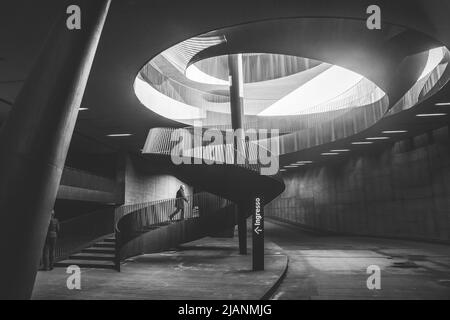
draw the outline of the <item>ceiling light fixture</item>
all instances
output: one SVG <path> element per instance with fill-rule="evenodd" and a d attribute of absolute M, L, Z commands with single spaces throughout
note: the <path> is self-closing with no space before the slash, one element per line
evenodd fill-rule
<path fill-rule="evenodd" d="M 130 133 L 121 133 L 119 134 L 109 134 L 106 136 L 111 137 L 127 137 L 133 135 Z"/>
<path fill-rule="evenodd" d="M 326 156 L 331 155 L 337 155 L 340 153 L 332 152 L 324 152 L 326 153 L 322 153 L 320 154 Z"/>
<path fill-rule="evenodd" d="M 387 134 L 403 133 L 409 132 L 406 130 L 385 130 L 387 131 L 382 131 L 382 133 Z"/>
<path fill-rule="evenodd" d="M 353 145 L 360 145 L 371 144 L 374 142 L 366 141 L 360 141 L 358 142 L 352 142 Z"/>
<path fill-rule="evenodd" d="M 391 139 L 388 137 L 370 137 L 366 138 L 366 140 L 382 140 Z"/>
<path fill-rule="evenodd" d="M 332 149 L 334 150 L 330 150 L 330 152 L 348 152 L 351 150 L 349 149 Z"/>
<path fill-rule="evenodd" d="M 440 103 L 436 103 L 435 106 L 450 106 L 450 102 L 442 102 Z"/>
<path fill-rule="evenodd" d="M 446 113 L 426 113 L 424 114 L 416 114 L 417 117 L 431 117 L 444 116 L 448 114 Z"/>

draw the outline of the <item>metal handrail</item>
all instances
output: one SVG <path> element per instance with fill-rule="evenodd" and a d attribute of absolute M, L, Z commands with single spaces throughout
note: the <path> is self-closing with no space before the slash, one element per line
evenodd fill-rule
<path fill-rule="evenodd" d="M 65 258 L 88 245 L 93 241 L 104 236 L 114 233 L 114 208 L 112 207 L 98 210 L 67 220 L 60 222 L 60 235 L 59 233 L 55 249 L 55 259 L 60 260 Z"/>
<path fill-rule="evenodd" d="M 222 103 L 229 104 L 229 96 L 227 95 L 213 93 L 195 88 L 187 86 L 165 75 L 156 68 L 156 66 L 149 63 L 144 67 L 139 75 L 142 79 L 154 88 L 169 97 L 176 100 L 201 109 L 203 112 L 207 111 L 209 106 L 211 105 L 210 100 L 216 103 Z M 308 114 L 293 115 L 295 117 L 304 116 L 313 113 L 320 113 L 323 117 L 326 112 L 340 109 L 349 108 L 366 105 L 381 100 L 384 94 L 374 83 L 364 78 L 355 85 L 337 97 L 331 99 L 320 104 L 307 107 Z M 256 99 L 245 99 L 248 101 L 265 101 L 268 99 Z M 257 118 L 265 116 L 254 116 Z M 204 98 L 208 95 L 208 99 Z"/>
<path fill-rule="evenodd" d="M 177 202 L 182 201 L 184 209 L 184 220 L 197 219 L 201 217 L 215 212 L 220 209 L 233 204 L 232 202 L 224 198 L 206 192 L 202 192 L 192 195 L 186 196 L 187 202 L 180 198 L 173 198 L 160 200 L 144 203 L 125 205 L 116 209 L 116 223 L 115 228 L 117 249 L 117 253 L 120 253 L 120 248 L 133 239 L 144 233 L 149 232 L 156 228 L 166 226 L 171 222 L 170 215 L 175 212 Z M 118 257 L 116 263 L 120 264 L 120 255 L 117 254 Z"/>

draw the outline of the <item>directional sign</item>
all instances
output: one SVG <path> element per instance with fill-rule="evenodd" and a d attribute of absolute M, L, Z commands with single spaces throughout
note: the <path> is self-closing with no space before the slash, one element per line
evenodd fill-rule
<path fill-rule="evenodd" d="M 264 209 L 263 199 L 258 196 L 253 198 L 253 210 L 252 227 L 253 233 L 252 231 L 253 263 L 253 270 L 264 270 L 264 222 L 263 207 Z"/>

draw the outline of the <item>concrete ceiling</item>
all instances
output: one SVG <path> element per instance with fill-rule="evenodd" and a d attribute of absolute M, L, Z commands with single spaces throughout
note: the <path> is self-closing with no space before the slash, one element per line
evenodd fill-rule
<path fill-rule="evenodd" d="M 398 67 L 406 55 L 433 47 L 440 43 L 450 47 L 450 2 L 443 0 L 381 0 L 376 3 L 381 7 L 383 24 L 387 29 L 381 31 L 370 31 L 365 28 L 366 10 L 371 1 L 359 0 L 342 0 L 338 1 L 316 0 L 307 1 L 239 0 L 220 1 L 210 0 L 183 1 L 160 0 L 113 0 L 96 56 L 82 105 L 90 109 L 80 115 L 76 130 L 81 133 L 107 143 L 137 152 L 142 148 L 149 128 L 157 126 L 178 126 L 175 122 L 163 118 L 142 106 L 134 94 L 133 82 L 141 67 L 154 56 L 171 46 L 188 38 L 214 30 L 225 28 L 235 31 L 234 26 L 249 27 L 249 22 L 258 22 L 267 31 L 273 20 L 294 18 L 298 21 L 303 37 L 317 41 L 316 53 L 324 56 L 318 57 L 307 54 L 300 55 L 330 62 L 336 62 L 359 72 L 389 90 L 392 82 L 387 79 L 393 66 Z M 10 106 L 3 101 L 13 101 L 29 72 L 55 17 L 69 3 L 59 0 L 17 0 L 0 3 L 0 99 L 0 118 Z M 246 43 L 247 48 L 273 42 L 288 49 L 291 45 L 288 38 L 269 38 L 266 34 L 259 39 L 250 38 Z M 132 137 L 118 139 L 104 138 L 107 133 L 132 132 Z M 449 86 L 432 99 L 450 100 Z M 348 23 L 333 24 L 325 21 L 336 21 L 336 17 L 352 20 L 352 28 L 347 29 Z M 349 59 L 347 45 L 358 49 L 356 59 Z M 345 42 L 333 41 L 334 47 L 327 47 L 326 39 L 332 42 L 333 34 Z M 244 45 L 239 39 L 239 33 L 235 32 L 236 50 L 241 51 L 240 47 Z M 413 74 L 420 72 L 420 63 L 415 60 Z M 285 29 L 272 28 L 272 35 Z M 304 46 L 297 46 L 298 50 L 312 50 Z M 308 21 L 314 21 L 314 29 Z M 247 30 L 256 36 L 256 31 Z M 284 28 L 292 28 L 291 24 Z"/>

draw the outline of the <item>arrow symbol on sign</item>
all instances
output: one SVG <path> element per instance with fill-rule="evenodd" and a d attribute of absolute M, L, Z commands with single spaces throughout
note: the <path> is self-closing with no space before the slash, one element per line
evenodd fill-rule
<path fill-rule="evenodd" d="M 258 234 L 259 236 L 259 233 L 263 230 L 259 228 L 261 227 L 257 226 L 254 230 L 256 234 Z"/>

